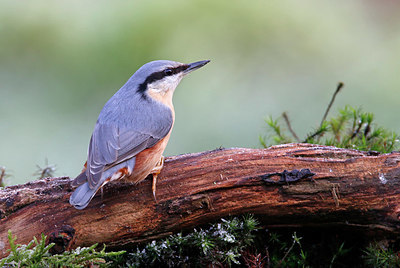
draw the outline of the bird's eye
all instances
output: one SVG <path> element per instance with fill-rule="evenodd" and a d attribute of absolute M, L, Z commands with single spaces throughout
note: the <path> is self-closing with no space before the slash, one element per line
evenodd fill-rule
<path fill-rule="evenodd" d="M 169 76 L 173 74 L 173 71 L 170 69 L 165 69 L 164 72 L 165 75 Z"/>

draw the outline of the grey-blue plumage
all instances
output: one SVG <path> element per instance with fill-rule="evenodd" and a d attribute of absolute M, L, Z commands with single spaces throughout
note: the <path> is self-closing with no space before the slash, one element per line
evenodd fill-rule
<path fill-rule="evenodd" d="M 103 180 L 100 180 L 99 184 L 92 188 L 90 187 L 86 173 L 88 172 L 83 172 L 74 180 L 84 181 L 84 183 L 79 186 L 72 194 L 70 198 L 70 204 L 74 206 L 75 208 L 79 209 L 83 209 L 87 206 L 98 190 L 103 183 L 106 178 L 111 177 L 115 173 L 122 168 L 127 167 L 133 170 L 135 163 L 135 157 L 134 157 L 124 162 L 110 168 L 103 172 Z"/>
<path fill-rule="evenodd" d="M 174 115 L 172 103 L 172 93 L 184 75 L 205 65 L 208 61 L 197 62 L 190 64 L 184 64 L 177 62 L 163 60 L 150 62 L 139 68 L 123 86 L 109 99 L 101 111 L 97 121 L 89 144 L 87 165 L 86 169 L 73 181 L 72 186 L 79 186 L 70 197 L 70 204 L 79 209 L 85 208 L 99 189 L 121 170 L 128 169 L 127 175 L 135 172 L 136 157 L 141 152 L 154 146 L 162 140 L 168 141 L 169 135 L 174 122 Z M 159 161 L 167 142 L 163 142 L 162 148 L 158 150 L 152 159 L 152 165 L 156 165 L 155 159 L 157 155 Z M 150 172 L 155 166 L 146 166 L 145 172 Z M 149 173 L 146 173 L 144 177 L 139 179 L 144 179 Z"/>
<path fill-rule="evenodd" d="M 170 109 L 165 105 L 151 98 L 146 96 L 144 92 L 139 92 L 139 87 L 146 79 L 150 74 L 161 71 L 167 66 L 177 66 L 179 63 L 168 61 L 155 61 L 146 64 L 136 71 L 130 79 L 108 101 L 103 108 L 99 116 L 89 144 L 87 167 L 85 171 L 76 178 L 74 185 L 80 185 L 70 197 L 70 204 L 78 209 L 82 209 L 86 207 L 97 191 L 109 177 L 123 167 L 127 167 L 134 171 L 134 157 L 140 152 L 147 148 L 151 147 L 169 133 L 173 123 L 173 119 Z"/>

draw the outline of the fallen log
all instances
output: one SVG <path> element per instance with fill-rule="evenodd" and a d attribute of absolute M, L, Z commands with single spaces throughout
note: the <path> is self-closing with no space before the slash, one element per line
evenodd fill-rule
<path fill-rule="evenodd" d="M 257 214 L 265 226 L 351 226 L 373 230 L 379 230 L 395 235 L 400 235 L 400 153 L 380 154 L 373 152 L 364 152 L 310 144 L 286 144 L 263 149 L 247 149 L 241 148 L 221 149 L 199 153 L 168 157 L 157 182 L 157 203 L 153 198 L 151 190 L 151 179 L 147 179 L 138 185 L 122 183 L 107 184 L 102 195 L 100 191 L 85 210 L 76 210 L 67 202 L 72 191 L 69 178 L 49 178 L 4 188 L 0 192 L 0 258 L 6 256 L 9 247 L 7 237 L 8 230 L 18 237 L 17 242 L 23 244 L 43 233 L 49 236 L 49 240 L 56 243 L 55 252 L 104 242 L 110 248 L 118 248 L 162 237 L 231 215 L 250 213 Z"/>

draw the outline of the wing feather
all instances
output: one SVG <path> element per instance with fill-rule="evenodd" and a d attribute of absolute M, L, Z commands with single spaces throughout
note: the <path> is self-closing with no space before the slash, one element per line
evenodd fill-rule
<path fill-rule="evenodd" d="M 161 114 L 159 117 L 152 115 L 147 117 L 147 120 L 143 120 L 147 113 L 154 113 L 154 111 L 145 111 L 145 114 L 140 114 L 140 121 L 136 120 L 131 120 L 127 123 L 120 120 L 98 120 L 92 135 L 89 147 L 86 175 L 90 188 L 98 187 L 104 180 L 102 177 L 103 172 L 118 164 L 134 157 L 142 151 L 153 146 L 168 134 L 172 127 L 173 123 L 172 114 L 168 107 L 162 105 L 155 110 Z"/>

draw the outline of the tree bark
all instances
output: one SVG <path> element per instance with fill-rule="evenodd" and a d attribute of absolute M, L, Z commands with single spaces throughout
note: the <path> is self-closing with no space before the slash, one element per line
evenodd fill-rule
<path fill-rule="evenodd" d="M 8 247 L 7 231 L 11 230 L 18 243 L 26 243 L 43 233 L 49 236 L 49 240 L 56 243 L 55 252 L 96 243 L 105 243 L 110 248 L 117 248 L 162 237 L 231 215 L 250 213 L 258 215 L 266 226 L 352 226 L 374 231 L 379 230 L 395 235 L 400 235 L 400 152 L 382 154 L 307 144 L 286 144 L 263 149 L 231 148 L 166 158 L 165 165 L 158 179 L 157 188 L 157 203 L 153 198 L 151 190 L 151 180 L 147 179 L 138 185 L 123 183 L 110 183 L 104 187 L 103 197 L 99 192 L 85 210 L 75 210 L 68 201 L 72 189 L 69 178 L 51 178 L 30 182 L 26 184 L 7 187 L 0 191 L 0 258 L 6 256 Z"/>

